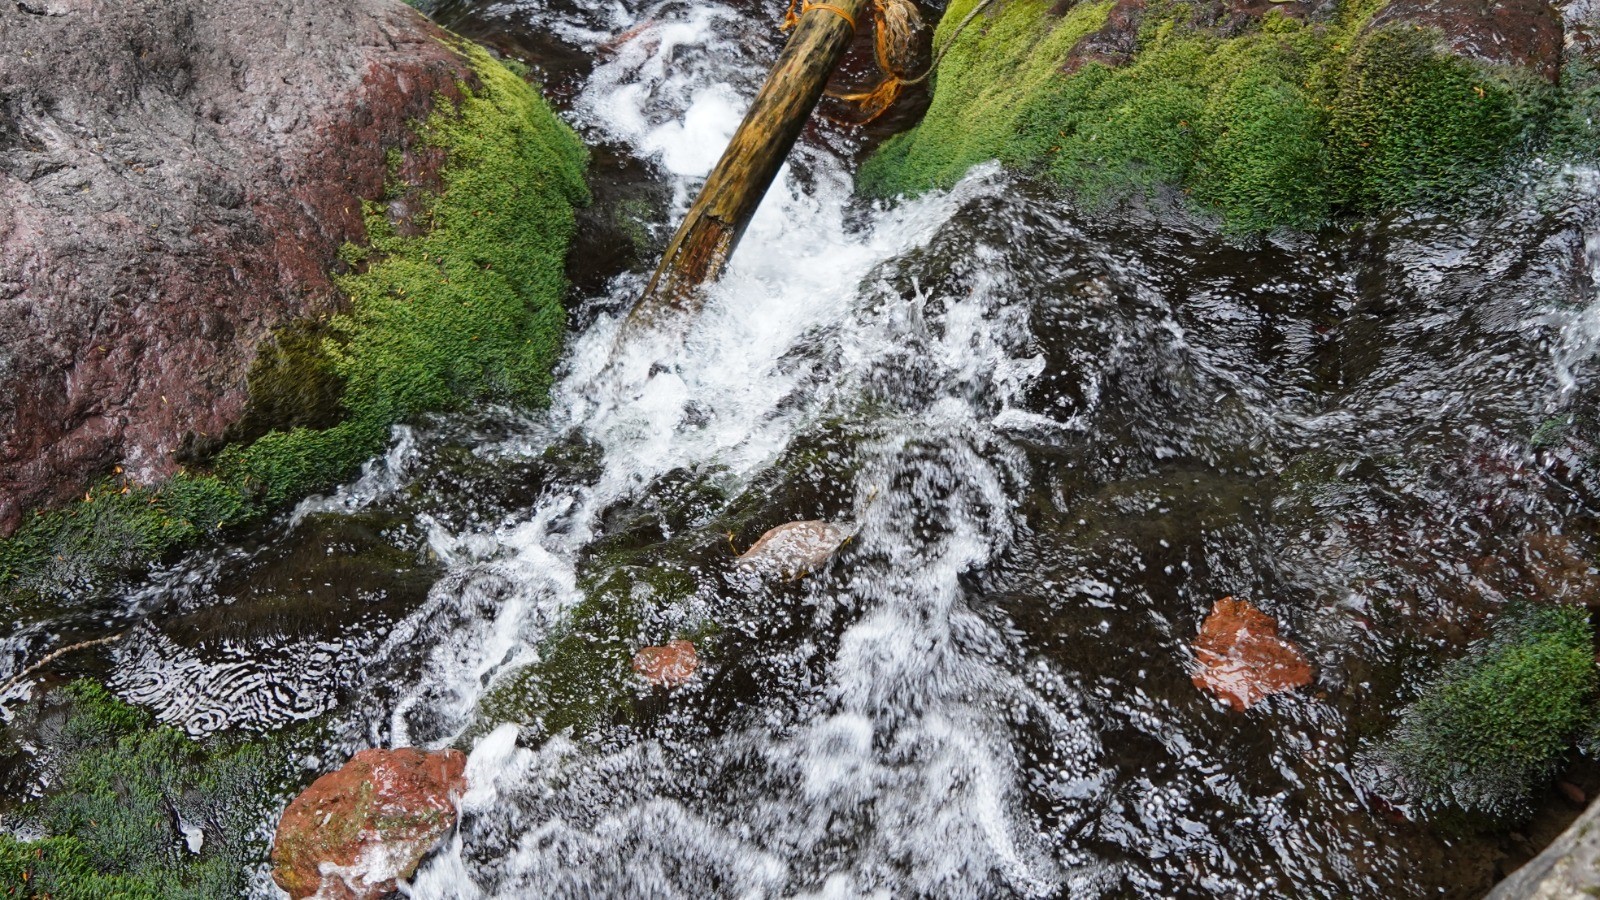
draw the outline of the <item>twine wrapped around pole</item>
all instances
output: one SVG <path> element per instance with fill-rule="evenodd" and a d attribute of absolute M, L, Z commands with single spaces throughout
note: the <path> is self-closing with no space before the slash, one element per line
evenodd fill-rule
<path fill-rule="evenodd" d="M 796 20 L 792 34 L 751 107 L 672 240 L 631 318 L 638 321 L 663 307 L 692 311 L 701 285 L 719 276 L 824 91 L 827 81 L 849 47 L 869 0 L 807 0 Z"/>

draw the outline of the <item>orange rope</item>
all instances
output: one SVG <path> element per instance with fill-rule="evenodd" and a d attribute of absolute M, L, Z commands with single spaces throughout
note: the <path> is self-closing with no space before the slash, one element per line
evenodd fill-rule
<path fill-rule="evenodd" d="M 846 21 L 854 32 L 857 28 L 857 24 L 853 16 L 844 9 L 827 3 L 804 0 L 798 15 L 794 12 L 795 0 L 791 0 L 782 28 L 785 32 L 797 24 L 801 16 L 812 10 L 821 10 L 833 13 Z"/>
<path fill-rule="evenodd" d="M 802 6 L 802 15 L 812 10 L 822 10 L 830 12 L 844 19 L 849 25 L 853 31 L 857 29 L 857 24 L 853 16 L 842 8 L 826 3 L 813 3 L 808 0 Z"/>

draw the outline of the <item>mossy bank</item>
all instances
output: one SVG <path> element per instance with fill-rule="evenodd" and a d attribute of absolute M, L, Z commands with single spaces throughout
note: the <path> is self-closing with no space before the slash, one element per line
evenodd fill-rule
<path fill-rule="evenodd" d="M 293 499 L 338 483 L 385 446 L 391 424 L 479 399 L 529 405 L 544 402 L 565 329 L 563 264 L 574 229 L 574 207 L 587 201 L 585 147 L 533 88 L 478 46 L 461 40 L 453 46 L 475 74 L 458 104 L 441 99 L 409 149 L 391 149 L 389 194 L 369 200 L 365 212 L 368 241 L 341 254 L 348 268 L 334 280 L 349 302 L 342 315 L 288 329 L 260 353 L 250 379 L 250 408 L 225 445 L 158 488 L 129 487 L 118 470 L 67 508 L 38 512 L 0 545 L 0 592 L 25 600 L 84 591 L 202 535 L 253 519 Z M 409 180 L 414 157 L 443 154 L 437 182 Z"/>
<path fill-rule="evenodd" d="M 51 793 L 8 812 L 8 824 L 32 838 L 0 832 L 0 896 L 67 900 L 217 898 L 243 896 L 250 870 L 266 861 L 268 837 L 259 825 L 292 790 L 300 774 L 288 737 L 259 739 L 254 742 L 211 740 L 201 745 L 170 727 L 155 725 L 148 714 L 120 702 L 94 682 L 68 684 L 38 716 L 49 720 L 53 752 L 45 757 Z"/>
<path fill-rule="evenodd" d="M 1471 192 L 1519 152 L 1596 153 L 1594 69 L 1580 60 L 1569 61 L 1558 85 L 1525 67 L 1489 64 L 1448 53 L 1437 30 L 1400 23 L 1375 24 L 1382 0 L 1344 0 L 1302 20 L 1281 11 L 1207 13 L 1200 4 L 995 0 L 960 31 L 957 26 L 984 0 L 954 0 L 942 19 L 934 43 L 950 49 L 937 70 L 931 108 L 919 126 L 892 139 L 864 164 L 860 178 L 864 191 L 879 198 L 949 187 L 974 164 L 990 159 L 1065 185 L 1091 204 L 1168 191 L 1190 210 L 1218 217 L 1226 230 L 1245 234 L 1280 227 L 1312 228 L 1344 214 L 1453 201 Z"/>

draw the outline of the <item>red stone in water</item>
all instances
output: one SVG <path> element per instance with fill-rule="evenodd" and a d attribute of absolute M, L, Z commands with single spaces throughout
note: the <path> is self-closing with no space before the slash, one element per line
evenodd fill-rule
<path fill-rule="evenodd" d="M 335 900 L 374 900 L 395 891 L 398 878 L 407 878 L 456 822 L 458 797 L 465 791 L 465 755 L 453 749 L 430 753 L 414 748 L 363 750 L 337 771 L 321 776 L 289 805 L 279 822 L 272 852 L 273 880 L 295 900 L 313 896 Z"/>
<path fill-rule="evenodd" d="M 1194 647 L 1196 658 L 1201 667 L 1193 676 L 1194 685 L 1222 697 L 1234 710 L 1244 710 L 1270 694 L 1291 690 L 1310 683 L 1311 667 L 1298 647 L 1277 635 L 1277 621 L 1245 601 L 1226 596 L 1218 601 L 1202 625 Z"/>
<path fill-rule="evenodd" d="M 665 687 L 675 687 L 688 681 L 698 669 L 698 659 L 694 645 L 686 640 L 674 640 L 663 646 L 648 646 L 638 651 L 633 660 L 633 670 L 653 685 Z"/>

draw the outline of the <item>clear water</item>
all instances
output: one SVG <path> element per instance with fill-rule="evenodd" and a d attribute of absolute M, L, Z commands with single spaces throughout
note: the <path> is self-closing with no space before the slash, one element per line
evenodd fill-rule
<path fill-rule="evenodd" d="M 853 199 L 849 136 L 822 128 L 798 147 L 701 315 L 658 333 L 618 333 L 647 272 L 626 270 L 578 302 L 578 324 L 549 411 L 492 410 L 397 430 L 393 449 L 358 481 L 247 540 L 185 559 L 130 593 L 110 618 L 138 623 L 114 653 L 116 690 L 198 735 L 326 717 L 329 741 L 304 762 L 321 771 L 364 745 L 460 746 L 471 753 L 462 828 L 411 885 L 416 897 L 1474 897 L 1535 844 L 1525 835 L 1455 835 L 1376 798 L 1356 756 L 1435 667 L 1518 595 L 1600 589 L 1593 570 L 1554 571 L 1539 555 L 1555 545 L 1592 560 L 1600 546 L 1591 445 L 1600 335 L 1600 175 L 1535 166 L 1502 206 L 1470 216 L 1415 217 L 1242 248 L 1173 213 L 1081 210 L 1051 191 L 982 166 L 952 191 L 885 208 Z M 729 138 L 776 48 L 775 11 L 722 3 L 444 3 L 445 24 L 534 54 L 573 121 L 606 155 L 644 160 L 666 203 L 645 222 L 663 239 Z M 632 647 L 701 634 L 702 675 L 670 697 L 636 685 L 625 712 L 570 731 L 487 721 L 478 704 L 551 647 L 585 597 L 581 583 L 621 549 L 690 575 L 695 590 L 618 627 Z M 1317 666 L 1313 685 L 1238 714 L 1192 687 L 1190 643 L 1212 602 L 1233 593 L 1275 614 Z M 851 524 L 856 536 L 825 570 L 795 582 L 759 583 L 738 575 L 722 529 L 735 521 L 741 548 L 770 526 L 813 517 Z M 1530 831 L 1560 827 L 1554 799 Z"/>

